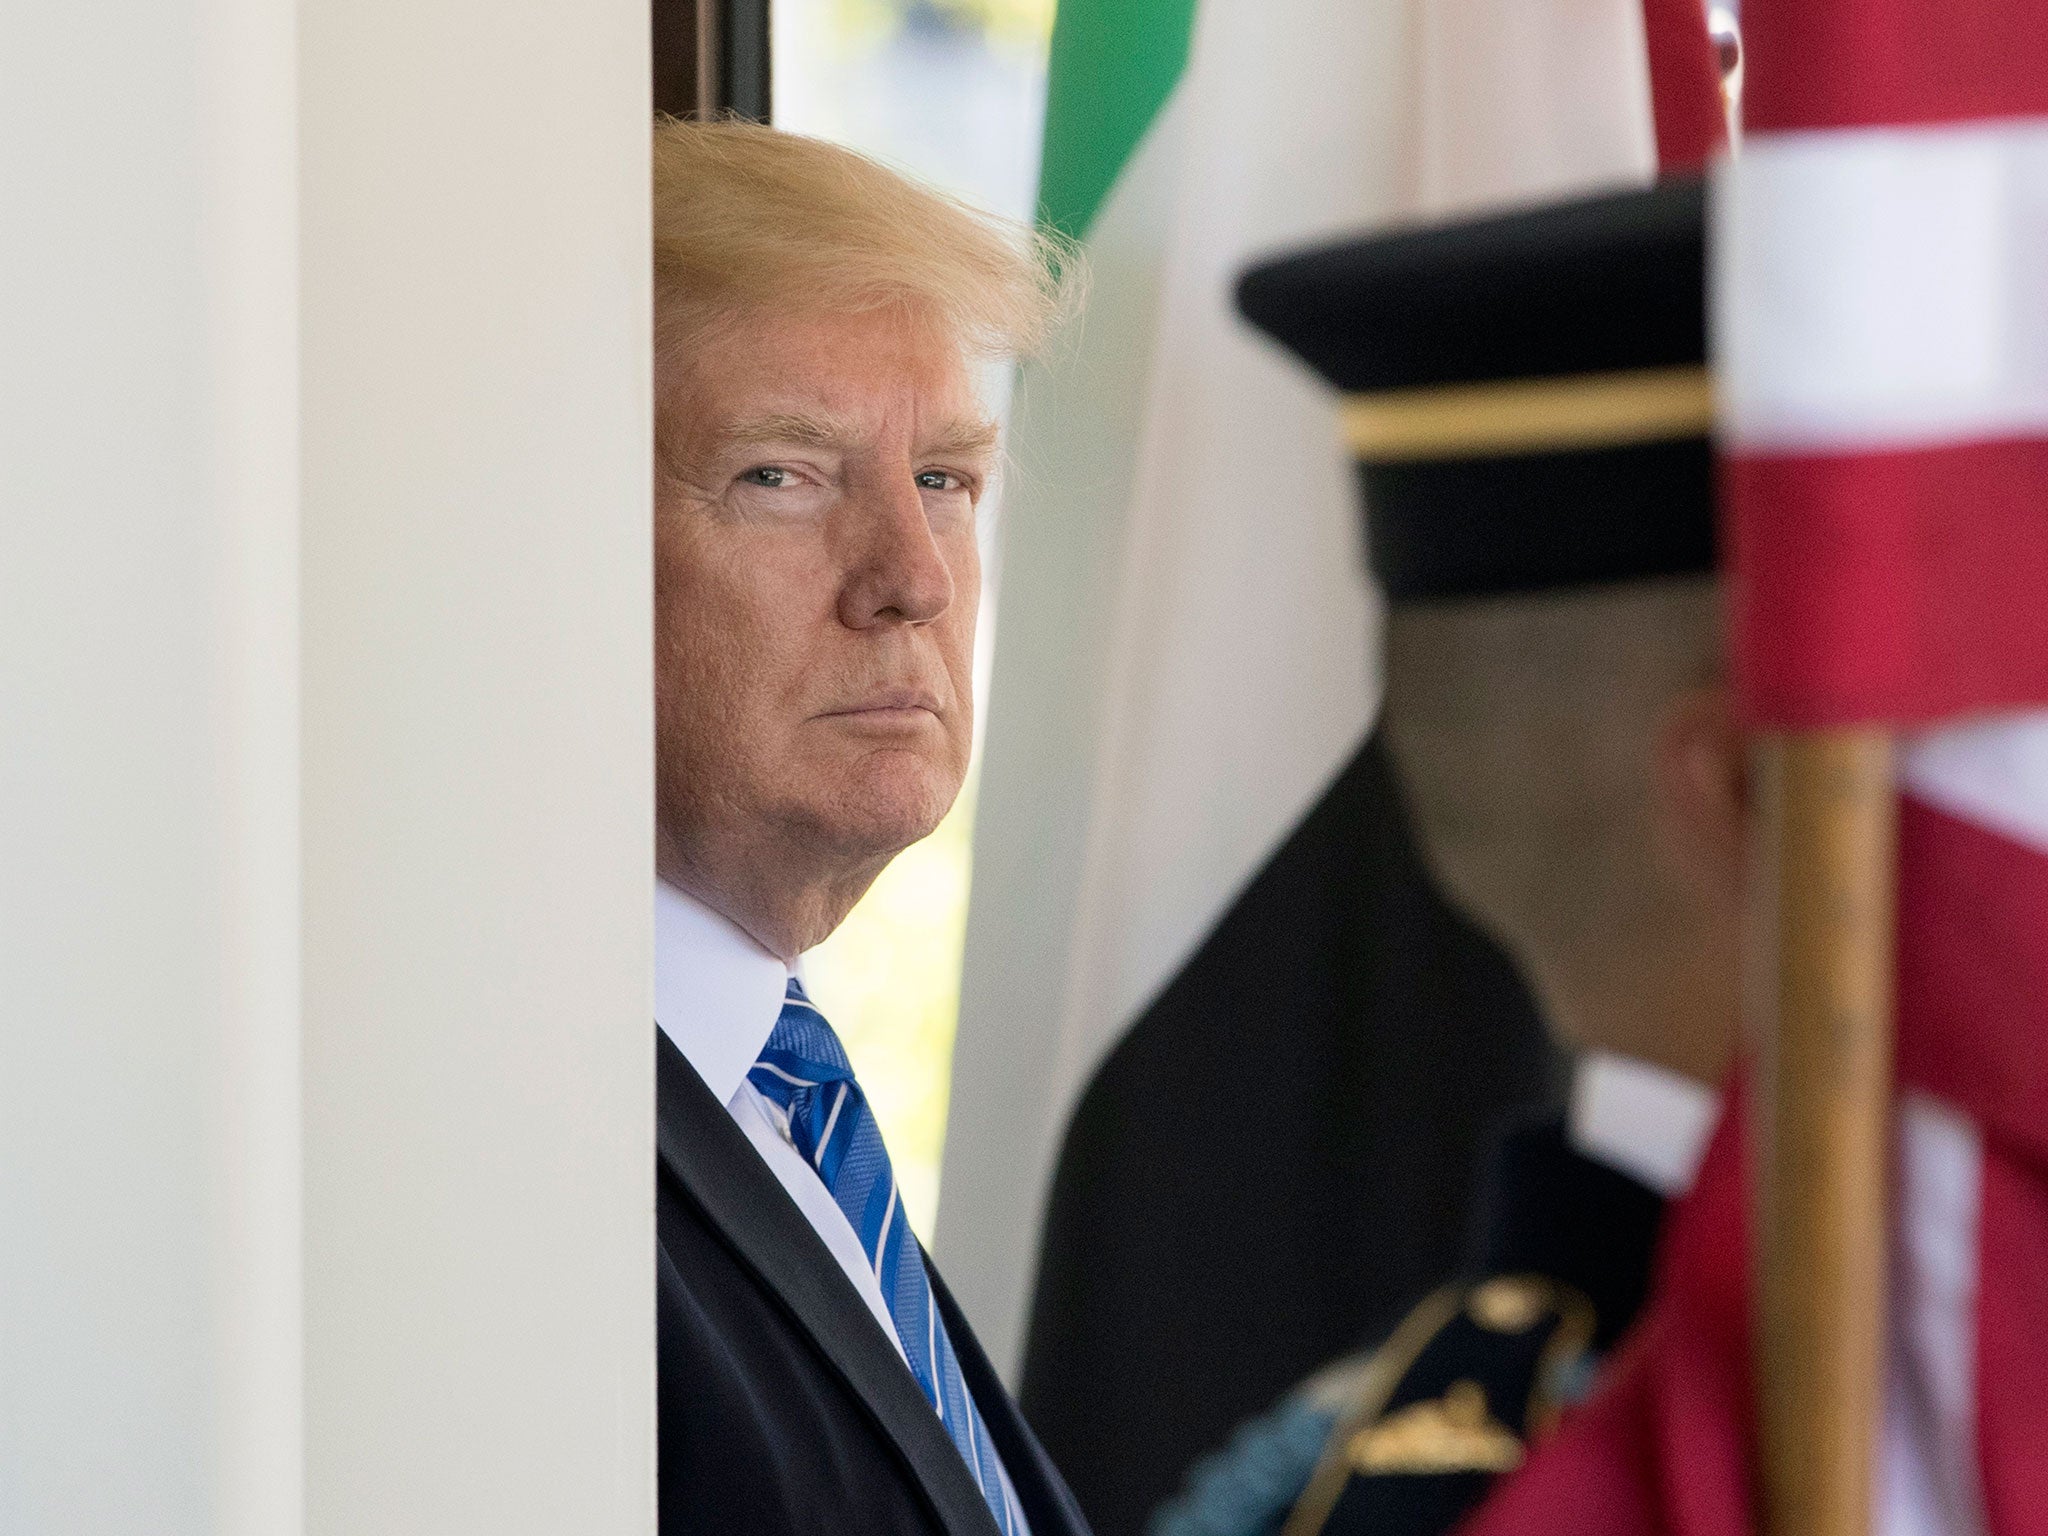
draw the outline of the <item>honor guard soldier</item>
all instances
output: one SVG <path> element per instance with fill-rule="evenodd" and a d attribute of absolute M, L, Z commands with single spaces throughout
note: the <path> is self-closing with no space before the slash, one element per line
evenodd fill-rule
<path fill-rule="evenodd" d="M 1182 1494 L 1154 1514 L 1151 1536 L 1431 1536 L 1450 1530 L 1587 1389 L 1643 1301 L 1663 1203 L 1691 1180 L 1737 1022 L 1745 747 L 1722 676 L 1704 340 L 1703 195 L 1697 182 L 1669 184 L 1463 223 L 1349 241 L 1257 267 L 1239 287 L 1242 312 L 1342 392 L 1345 433 L 1358 464 L 1370 565 L 1387 602 L 1385 732 L 1433 877 L 1515 959 L 1575 1067 L 1567 1114 L 1508 1132 L 1494 1159 L 1470 1273 L 1421 1302 L 1376 1351 L 1329 1367 L 1195 1468 Z"/>

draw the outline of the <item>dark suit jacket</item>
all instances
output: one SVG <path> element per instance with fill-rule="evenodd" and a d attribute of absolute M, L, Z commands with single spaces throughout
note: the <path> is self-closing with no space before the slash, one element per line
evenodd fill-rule
<path fill-rule="evenodd" d="M 741 1130 L 670 1041 L 657 1031 L 658 1174 L 657 1178 L 660 1536 L 883 1536 L 995 1536 L 998 1528 L 964 1462 L 874 1316 Z M 1064 1484 L 1015 1407 L 927 1256 L 934 1292 L 966 1378 L 1036 1536 L 1086 1536 L 1085 1524 Z"/>

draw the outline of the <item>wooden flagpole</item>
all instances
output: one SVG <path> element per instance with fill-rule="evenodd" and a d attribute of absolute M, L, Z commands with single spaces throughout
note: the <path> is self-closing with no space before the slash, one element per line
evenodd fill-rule
<path fill-rule="evenodd" d="M 1896 810 L 1889 735 L 1872 729 L 1767 737 L 1757 749 L 1759 884 L 1767 894 L 1752 919 L 1749 982 L 1757 1051 L 1756 1186 L 1757 1380 L 1765 1536 L 1870 1536 L 1876 1446 L 1882 1403 L 1896 869 Z"/>

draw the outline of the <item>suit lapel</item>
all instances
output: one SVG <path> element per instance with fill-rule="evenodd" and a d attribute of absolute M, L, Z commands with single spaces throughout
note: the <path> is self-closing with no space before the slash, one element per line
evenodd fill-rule
<path fill-rule="evenodd" d="M 732 1118 L 665 1034 L 657 1033 L 658 1152 L 666 1170 L 862 1402 L 911 1470 L 947 1530 L 961 1536 L 989 1536 L 998 1529 L 968 1468 L 891 1343 L 836 1261 Z"/>

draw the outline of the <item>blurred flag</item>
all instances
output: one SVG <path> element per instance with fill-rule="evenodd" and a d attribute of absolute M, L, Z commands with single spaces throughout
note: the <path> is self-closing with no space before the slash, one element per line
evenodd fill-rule
<path fill-rule="evenodd" d="M 1539 1088 L 1544 1046 L 1510 976 L 1421 886 L 1367 734 L 1377 694 L 1375 641 L 1349 470 L 1329 397 L 1240 326 L 1229 303 L 1237 272 L 1274 249 L 1403 219 L 1648 178 L 1661 134 L 1668 159 L 1697 163 L 1719 131 L 1703 17 L 1695 0 L 1649 0 L 1678 24 L 1661 49 L 1710 107 L 1653 115 L 1640 0 L 1063 0 L 1054 35 L 1041 202 L 1045 218 L 1083 240 L 1094 278 L 1085 324 L 1063 354 L 1021 380 L 1002 543 L 1002 593 L 937 1248 L 950 1279 L 1000 1362 L 1019 1360 L 1042 1220 L 1051 1211 L 1025 1404 L 1106 1536 L 1125 1530 L 1229 1424 L 1363 1332 L 1453 1262 L 1479 1128 Z"/>
<path fill-rule="evenodd" d="M 2048 6 L 2029 0 L 1936 6 L 1921 0 L 1750 0 L 1743 10 L 1748 78 L 1744 154 L 1719 187 L 1715 295 L 1739 682 L 1754 720 L 1777 731 L 1885 722 L 1902 729 L 1897 997 L 1899 1126 L 1882 1467 L 1876 1527 L 1890 1536 L 2035 1536 L 2048 1531 L 2048 602 Z M 1650 1317 L 1614 1380 L 1479 1517 L 1479 1533 L 1732 1536 L 1755 1529 L 1743 1135 L 1736 1116 L 1724 1127 L 1694 1194 L 1675 1216 Z"/>

